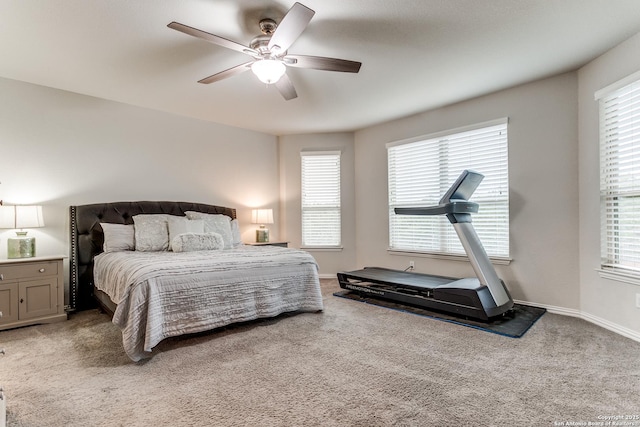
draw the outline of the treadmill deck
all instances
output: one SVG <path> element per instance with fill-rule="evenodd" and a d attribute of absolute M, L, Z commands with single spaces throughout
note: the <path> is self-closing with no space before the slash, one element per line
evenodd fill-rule
<path fill-rule="evenodd" d="M 432 289 L 454 282 L 457 278 L 441 276 L 435 276 L 417 273 L 389 269 L 377 267 L 365 267 L 364 269 L 342 273 L 346 278 L 350 278 L 369 281 L 373 283 L 410 288 L 417 290 Z"/>
<path fill-rule="evenodd" d="M 485 321 L 494 316 L 499 315 L 511 308 L 512 306 L 496 307 L 488 288 L 480 283 L 477 278 L 465 278 L 461 279 L 443 276 L 437 276 L 378 267 L 365 267 L 364 269 L 346 272 L 341 272 L 337 274 L 340 287 L 362 295 L 378 298 L 386 299 L 427 309 L 442 311 L 456 315 L 470 317 Z"/>

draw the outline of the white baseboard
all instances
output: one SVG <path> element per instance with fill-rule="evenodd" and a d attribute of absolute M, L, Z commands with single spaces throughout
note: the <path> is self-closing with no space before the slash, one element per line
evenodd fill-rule
<path fill-rule="evenodd" d="M 595 324 L 618 334 L 626 337 L 638 342 L 640 342 L 640 333 L 625 327 L 619 325 L 604 319 L 592 315 L 588 313 L 582 313 L 582 318 L 585 320 Z"/>
<path fill-rule="evenodd" d="M 544 308 L 550 313 L 573 317 L 577 317 L 618 334 L 631 339 L 640 343 L 640 332 L 635 331 L 617 324 L 610 321 L 579 310 L 549 305 L 528 302 L 526 301 L 514 300 L 514 302 L 521 304 Z"/>

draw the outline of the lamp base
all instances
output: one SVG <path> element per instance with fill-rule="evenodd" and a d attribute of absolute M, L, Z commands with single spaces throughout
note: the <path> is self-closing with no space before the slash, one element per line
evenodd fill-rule
<path fill-rule="evenodd" d="M 9 238 L 7 239 L 8 243 L 8 259 L 36 257 L 35 237 L 26 236 L 26 233 L 22 234 L 18 233 L 18 237 Z"/>
<path fill-rule="evenodd" d="M 269 229 L 265 228 L 260 228 L 256 230 L 256 242 L 261 243 L 265 243 L 269 242 Z"/>

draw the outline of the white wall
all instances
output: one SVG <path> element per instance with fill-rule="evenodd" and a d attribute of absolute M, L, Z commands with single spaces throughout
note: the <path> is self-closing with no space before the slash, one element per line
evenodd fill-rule
<path fill-rule="evenodd" d="M 342 250 L 309 250 L 319 264 L 320 273 L 322 277 L 335 277 L 336 272 L 352 269 L 355 264 L 356 249 L 355 242 L 354 177 L 354 152 L 353 133 L 330 133 L 328 134 L 296 135 L 281 136 L 279 140 L 280 156 L 281 210 L 281 221 L 284 239 L 290 242 L 290 247 L 301 247 L 301 163 L 300 154 L 301 150 L 312 151 L 322 151 L 333 150 L 341 152 L 341 180 Z"/>
<path fill-rule="evenodd" d="M 370 266 L 406 268 L 410 259 L 415 261 L 416 271 L 457 277 L 474 276 L 468 262 L 440 260 L 425 257 L 392 255 L 388 253 L 387 153 L 385 143 L 509 116 L 510 239 L 512 263 L 495 267 L 498 273 L 506 282 L 514 298 L 540 304 L 579 309 L 578 258 L 578 214 L 577 115 L 577 73 L 567 73 L 495 93 L 490 95 L 364 129 L 355 133 L 355 170 L 357 267 Z"/>
<path fill-rule="evenodd" d="M 255 227 L 250 221 L 250 207 L 271 207 L 278 216 L 279 203 L 278 146 L 275 136 L 173 115 L 11 80 L 0 79 L 0 196 L 6 204 L 43 204 L 46 227 L 30 231 L 37 239 L 38 255 L 68 254 L 68 209 L 69 205 L 129 200 L 177 200 L 235 207 L 243 229 L 243 240 L 255 241 Z M 0 258 L 6 258 L 6 237 L 13 231 L 0 230 Z M 279 233 L 278 223 L 270 227 L 275 239 Z"/>
<path fill-rule="evenodd" d="M 598 103 L 594 98 L 594 92 L 640 70 L 640 33 L 633 37 L 590 63 L 579 71 L 579 122 L 580 230 L 580 300 L 582 311 L 593 317 L 613 323 L 612 328 L 624 333 L 626 328 L 640 336 L 640 309 L 635 307 L 635 296 L 640 293 L 640 286 L 601 278 L 596 270 L 600 267 L 599 172 L 599 128 Z"/>

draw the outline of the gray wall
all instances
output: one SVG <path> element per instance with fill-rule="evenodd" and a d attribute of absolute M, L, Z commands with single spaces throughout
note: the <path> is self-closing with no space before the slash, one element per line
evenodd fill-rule
<path fill-rule="evenodd" d="M 68 254 L 68 209 L 69 205 L 126 200 L 181 200 L 237 207 L 245 241 L 255 241 L 254 225 L 250 224 L 250 207 L 273 207 L 277 218 L 279 206 L 278 146 L 275 136 L 178 116 L 6 79 L 0 79 L 0 156 L 2 163 L 0 170 L 0 198 L 8 204 L 43 204 L 46 227 L 29 232 L 37 238 L 38 255 Z M 6 237 L 14 231 L 0 230 L 0 257 L 6 257 Z M 275 238 L 279 235 L 279 224 L 270 227 Z"/>
<path fill-rule="evenodd" d="M 579 305 L 578 260 L 578 221 L 577 108 L 577 77 L 575 73 L 567 73 L 457 104 L 379 125 L 356 132 L 355 137 L 356 158 L 357 266 L 374 265 L 396 268 L 406 268 L 410 260 L 415 261 L 416 271 L 457 277 L 474 276 L 468 262 L 427 258 L 414 255 L 393 255 L 388 252 L 387 154 L 385 143 L 505 117 L 509 117 L 510 240 L 512 263 L 495 267 L 507 284 L 514 298 L 546 305 L 577 309 Z"/>
<path fill-rule="evenodd" d="M 595 92 L 631 74 L 640 71 L 640 33 L 633 37 L 581 69 L 579 73 L 579 146 L 578 157 L 580 166 L 579 170 L 580 218 L 580 298 L 581 310 L 601 323 L 611 322 L 610 328 L 624 334 L 640 333 L 640 309 L 635 307 L 636 294 L 640 294 L 639 280 L 634 284 L 601 278 L 596 270 L 600 268 L 600 240 L 599 153 L 599 128 L 598 103 L 594 98 Z"/>

